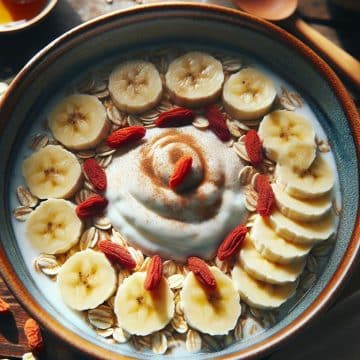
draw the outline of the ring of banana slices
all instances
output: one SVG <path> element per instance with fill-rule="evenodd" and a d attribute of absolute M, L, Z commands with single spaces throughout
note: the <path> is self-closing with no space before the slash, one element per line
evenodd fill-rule
<path fill-rule="evenodd" d="M 112 68 L 105 81 L 95 77 L 78 86 L 78 92 L 64 97 L 48 114 L 49 134 L 35 136 L 31 147 L 36 150 L 24 160 L 22 171 L 27 188 L 21 185 L 16 191 L 21 205 L 14 212 L 16 219 L 26 222 L 26 238 L 39 255 L 35 262 L 36 269 L 55 279 L 58 291 L 65 304 L 75 311 L 85 311 L 91 325 L 100 336 L 118 343 L 130 341 L 135 348 L 151 347 L 155 353 L 162 354 L 174 346 L 184 344 L 189 352 L 217 350 L 239 339 L 244 331 L 254 331 L 253 322 L 261 329 L 272 325 L 275 321 L 272 310 L 277 309 L 296 293 L 298 287 L 305 289 L 317 261 L 314 253 L 320 253 L 335 231 L 335 217 L 339 213 L 333 210 L 334 169 L 319 148 L 313 123 L 294 109 L 303 105 L 298 94 L 288 92 L 279 94 L 271 78 L 255 66 L 244 67 L 238 59 L 199 51 L 191 51 L 172 59 L 162 51 L 151 58 L 132 60 L 127 59 Z M 227 120 L 223 124 L 231 134 L 233 147 L 244 166 L 239 175 L 245 193 L 254 197 L 246 200 L 249 216 L 247 224 L 248 232 L 241 244 L 229 259 L 220 261 L 217 256 L 206 262 L 205 275 L 171 259 L 162 259 L 161 267 L 152 264 L 152 255 L 145 256 L 140 249 L 133 248 L 96 207 L 92 196 L 105 200 L 92 184 L 92 179 L 102 173 L 117 151 L 106 144 L 107 137 L 113 132 L 141 125 L 151 129 L 161 113 L 178 106 L 195 109 L 196 115 L 192 125 L 196 131 L 212 131 L 212 119 L 205 119 L 204 107 L 216 104 Z M 268 176 L 275 201 L 270 216 L 261 216 L 251 204 L 261 193 L 256 187 L 256 178 L 260 172 Z M 248 124 L 256 129 L 261 142 L 264 159 L 256 168 L 251 166 L 249 154 L 243 139 L 249 129 Z M 111 136 L 120 141 L 131 141 L 130 133 L 120 132 Z M 296 104 L 289 109 L 279 107 L 285 95 Z M 211 289 L 204 285 L 204 277 L 214 279 L 216 287 Z M 87 219 L 79 218 L 78 206 L 86 208 Z M 156 288 L 144 286 L 150 275 L 156 282 Z M 83 163 L 91 158 L 98 162 L 87 162 L 86 172 Z"/>

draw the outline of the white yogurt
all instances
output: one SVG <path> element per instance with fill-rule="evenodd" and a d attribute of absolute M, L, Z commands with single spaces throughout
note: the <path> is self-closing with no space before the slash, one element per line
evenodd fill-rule
<path fill-rule="evenodd" d="M 106 196 L 109 202 L 107 215 L 114 226 L 131 242 L 148 254 L 157 253 L 176 260 L 184 260 L 191 255 L 198 255 L 204 258 L 210 258 L 215 252 L 219 244 L 231 229 L 245 220 L 247 212 L 244 206 L 244 196 L 239 183 L 238 174 L 243 165 L 233 149 L 224 144 L 210 131 L 203 131 L 190 126 L 176 129 L 149 129 L 143 142 L 136 146 L 126 149 L 116 157 L 106 171 L 108 182 Z M 176 162 L 183 155 L 191 155 L 193 159 L 192 171 L 184 183 L 185 189 L 181 192 L 175 192 L 169 188 L 168 183 Z"/>

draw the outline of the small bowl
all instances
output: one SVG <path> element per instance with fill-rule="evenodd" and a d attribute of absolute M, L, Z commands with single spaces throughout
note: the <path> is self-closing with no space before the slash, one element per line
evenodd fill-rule
<path fill-rule="evenodd" d="M 173 356 L 178 359 L 252 359 L 273 351 L 303 328 L 335 299 L 354 265 L 360 246 L 359 188 L 360 121 L 358 113 L 344 86 L 326 63 L 300 41 L 275 25 L 244 13 L 223 7 L 185 3 L 166 4 L 145 6 L 114 13 L 98 18 L 71 30 L 50 44 L 32 59 L 13 81 L 3 99 L 0 108 L 0 197 L 0 225 L 1 231 L 0 254 L 0 270 L 7 284 L 24 307 L 46 328 L 73 347 L 98 359 L 140 358 L 145 359 L 160 357 L 148 353 L 136 352 L 123 344 L 112 345 L 104 342 L 86 327 L 62 304 L 49 301 L 49 295 L 29 266 L 31 259 L 22 256 L 18 244 L 25 239 L 15 238 L 12 214 L 15 198 L 13 185 L 15 176 L 21 177 L 21 173 L 14 173 L 14 165 L 18 150 L 30 128 L 32 120 L 60 85 L 66 84 L 77 74 L 117 53 L 122 53 L 135 47 L 143 51 L 147 46 L 185 42 L 193 47 L 199 45 L 210 47 L 214 50 L 225 49 L 235 52 L 250 54 L 290 83 L 303 94 L 317 116 L 331 144 L 339 175 L 339 180 L 343 201 L 336 243 L 314 285 L 296 301 L 291 303 L 288 313 L 274 326 L 248 340 L 238 342 L 217 352 Z"/>
<path fill-rule="evenodd" d="M 27 29 L 31 27 L 45 18 L 54 8 L 58 1 L 59 0 L 48 0 L 47 3 L 40 13 L 30 19 L 22 21 L 18 21 L 11 23 L 5 24 L 1 24 L 0 27 L 0 35 L 3 33 L 14 33 Z"/>

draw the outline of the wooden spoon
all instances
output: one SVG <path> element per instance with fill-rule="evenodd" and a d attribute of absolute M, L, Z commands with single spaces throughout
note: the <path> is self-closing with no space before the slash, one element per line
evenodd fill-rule
<path fill-rule="evenodd" d="M 298 0 L 232 0 L 237 7 L 245 11 L 268 20 L 277 21 L 287 19 L 285 23 L 286 27 L 302 36 L 320 53 L 332 64 L 334 68 L 344 75 L 355 87 L 358 91 L 360 88 L 360 62 L 348 53 L 336 45 L 295 15 L 291 16 L 297 8 Z"/>

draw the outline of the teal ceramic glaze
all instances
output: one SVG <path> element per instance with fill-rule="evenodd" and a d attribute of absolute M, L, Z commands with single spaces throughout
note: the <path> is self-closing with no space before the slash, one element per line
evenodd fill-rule
<path fill-rule="evenodd" d="M 177 355 L 173 357 L 184 359 L 245 358 L 268 351 L 281 343 L 286 337 L 295 332 L 326 305 L 341 285 L 352 264 L 360 243 L 355 236 L 359 204 L 359 185 L 358 140 L 353 131 L 353 125 L 357 117 L 352 104 L 341 85 L 324 63 L 314 56 L 307 48 L 272 25 L 235 11 L 197 5 L 179 4 L 146 7 L 110 15 L 91 22 L 71 31 L 52 43 L 31 61 L 14 81 L 0 109 L 0 174 L 0 196 L 1 260 L 0 267 L 5 279 L 26 308 L 47 327 L 72 345 L 99 358 L 119 358 L 117 354 L 142 358 L 161 358 L 150 353 L 142 354 L 136 353 L 128 346 L 107 344 L 88 331 L 78 322 L 62 315 L 60 305 L 48 302 L 28 271 L 17 243 L 24 240 L 15 238 L 12 222 L 12 204 L 16 195 L 12 189 L 15 160 L 18 154 L 17 150 L 28 134 L 29 128 L 41 108 L 51 99 L 54 92 L 76 74 L 103 61 L 117 53 L 154 46 L 181 43 L 202 47 L 227 50 L 235 54 L 249 54 L 288 82 L 305 96 L 330 140 L 338 171 L 342 200 L 342 210 L 336 244 L 323 267 L 322 273 L 316 283 L 304 296 L 293 302 L 286 316 L 272 328 L 248 340 L 236 343 L 217 353 Z"/>

